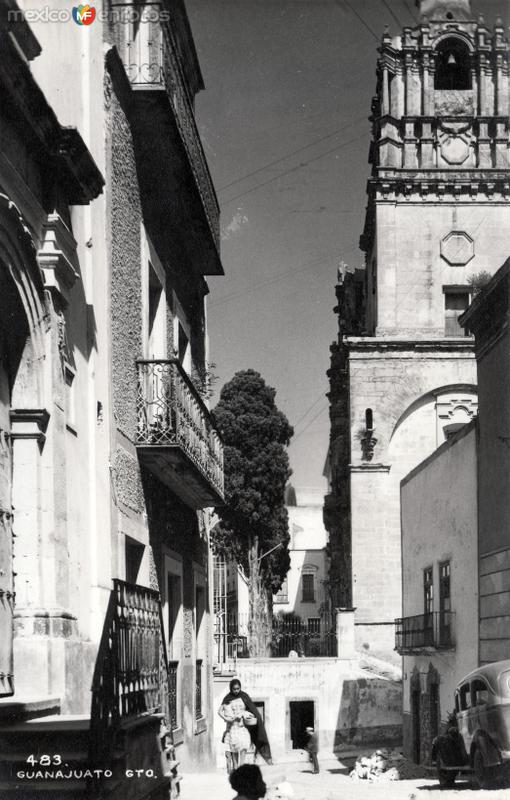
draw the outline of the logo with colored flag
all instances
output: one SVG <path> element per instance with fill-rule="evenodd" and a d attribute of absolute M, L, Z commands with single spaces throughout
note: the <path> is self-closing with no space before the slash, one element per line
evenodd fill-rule
<path fill-rule="evenodd" d="M 84 5 L 80 5 L 76 7 L 73 7 L 72 12 L 73 19 L 77 25 L 90 25 L 94 21 L 96 13 L 96 9 L 88 4 Z"/>

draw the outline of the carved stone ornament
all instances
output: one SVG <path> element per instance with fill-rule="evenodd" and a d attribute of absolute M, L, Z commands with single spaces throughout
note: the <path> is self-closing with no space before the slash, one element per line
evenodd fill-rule
<path fill-rule="evenodd" d="M 448 165 L 457 166 L 463 164 L 468 158 L 470 154 L 470 146 L 472 137 L 471 124 L 463 122 L 443 122 L 441 126 L 441 131 L 439 135 L 441 157 Z"/>
<path fill-rule="evenodd" d="M 441 256 L 446 262 L 452 266 L 464 266 L 472 260 L 475 254 L 474 241 L 465 231 L 452 231 L 443 238 L 440 244 L 440 250 Z"/>
<path fill-rule="evenodd" d="M 373 432 L 367 430 L 364 436 L 361 437 L 360 441 L 362 452 L 362 457 L 364 461 L 372 461 L 374 454 L 374 450 L 378 440 L 374 437 Z"/>
<path fill-rule="evenodd" d="M 76 251 L 76 241 L 58 214 L 53 213 L 48 215 L 47 220 L 43 227 L 43 240 L 41 249 L 37 252 L 37 262 L 43 274 L 44 284 L 46 288 L 59 294 L 61 300 L 66 304 L 68 303 L 68 293 L 78 276 L 69 258 Z"/>

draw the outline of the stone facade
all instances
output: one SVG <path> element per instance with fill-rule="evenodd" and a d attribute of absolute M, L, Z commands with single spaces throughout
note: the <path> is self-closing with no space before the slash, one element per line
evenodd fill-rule
<path fill-rule="evenodd" d="M 168 730 L 159 742 L 160 719 L 155 717 L 139 738 L 141 754 L 152 741 L 154 759 L 161 764 L 161 741 L 170 743 L 182 765 L 205 769 L 212 761 L 212 668 L 209 588 L 209 511 L 222 497 L 222 448 L 203 398 L 207 384 L 206 274 L 223 274 L 218 249 L 218 206 L 194 120 L 193 97 L 204 87 L 183 2 L 163 3 L 157 22 L 150 15 L 150 4 L 123 6 L 123 13 L 149 14 L 136 26 L 112 14 L 99 15 L 92 27 L 36 21 L 31 29 L 14 3 L 6 3 L 0 18 L 2 97 L 0 171 L 0 283 L 2 301 L 0 391 L 0 522 L 6 533 L 0 545 L 0 590 L 8 596 L 8 610 L 1 616 L 0 689 L 7 716 L 37 694 L 38 707 L 87 717 L 91 714 L 115 701 L 131 724 L 142 708 L 125 713 L 132 698 L 99 697 L 107 681 L 101 665 L 111 634 L 112 610 L 124 591 L 132 604 L 124 621 L 140 612 L 139 597 L 148 610 L 158 593 L 161 603 L 156 628 L 168 660 L 169 680 L 158 671 L 156 691 L 168 698 Z M 123 731 L 136 752 L 137 733 Z"/>
<path fill-rule="evenodd" d="M 507 255 L 506 230 L 510 222 L 508 119 L 509 86 L 507 44 L 499 21 L 491 31 L 482 20 L 473 21 L 467 2 L 423 2 L 420 24 L 396 37 L 384 34 L 378 62 L 376 96 L 373 101 L 371 161 L 366 222 L 360 245 L 366 254 L 364 276 L 341 269 L 337 288 L 339 336 L 332 348 L 330 379 L 331 434 L 329 460 L 330 491 L 325 501 L 325 522 L 330 535 L 332 593 L 335 606 L 356 607 L 357 646 L 394 659 L 394 619 L 401 615 L 400 518 L 399 484 L 404 475 L 436 449 L 455 428 L 471 419 L 477 408 L 476 373 L 473 341 L 459 325 L 458 316 L 467 308 L 480 272 L 494 273 Z"/>

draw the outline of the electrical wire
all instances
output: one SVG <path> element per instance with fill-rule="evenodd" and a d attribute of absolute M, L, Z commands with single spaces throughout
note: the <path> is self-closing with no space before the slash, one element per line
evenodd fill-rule
<path fill-rule="evenodd" d="M 359 137 L 355 137 L 321 154 L 284 171 L 273 177 L 249 189 L 223 201 L 225 204 L 230 203 L 255 191 L 271 183 L 288 174 L 295 172 L 304 167 L 332 153 L 345 147 L 354 142 L 359 141 Z"/>
<path fill-rule="evenodd" d="M 290 152 L 283 156 L 273 161 L 267 163 L 249 173 L 248 173 L 243 176 L 233 180 L 217 189 L 217 193 L 223 191 L 235 184 L 243 181 L 250 177 L 259 173 L 270 167 L 274 166 L 279 163 L 311 147 L 336 135 L 361 121 L 366 121 L 366 114 L 353 120 L 346 125 L 295 150 Z"/>
<path fill-rule="evenodd" d="M 387 1 L 388 0 L 381 0 L 381 1 L 400 28 L 403 28 L 404 26 L 403 24 L 395 13 L 392 9 Z"/>
<path fill-rule="evenodd" d="M 299 438 L 299 437 L 303 435 L 313 423 L 316 419 L 329 409 L 329 405 L 327 405 L 323 408 L 316 414 L 312 418 L 302 430 L 291 439 L 291 444 L 294 444 Z"/>
<path fill-rule="evenodd" d="M 354 8 L 350 4 L 349 0 L 343 0 L 344 3 L 349 9 L 358 19 L 363 26 L 367 29 L 377 42 L 379 42 L 380 38 L 375 32 Z"/>
<path fill-rule="evenodd" d="M 337 257 L 337 251 L 332 253 L 328 253 L 321 257 L 302 266 L 297 269 L 293 268 L 272 278 L 269 278 L 254 286 L 239 291 L 221 298 L 215 302 L 208 303 L 208 310 L 209 310 L 232 300 L 238 299 L 257 290 L 278 282 L 286 278 L 290 275 L 299 274 L 310 269 L 310 267 L 317 266 L 324 263 L 331 258 Z M 359 247 L 355 247 L 343 254 L 346 257 L 359 252 Z"/>
<path fill-rule="evenodd" d="M 419 24 L 419 20 L 418 19 L 411 8 L 410 7 L 407 1 L 408 0 L 403 0 L 403 3 L 406 8 L 413 19 L 417 24 Z"/>
<path fill-rule="evenodd" d="M 324 263 L 329 259 L 334 257 L 337 253 L 333 253 L 325 255 L 321 258 L 308 263 L 297 269 L 291 269 L 272 278 L 269 278 L 256 285 L 219 299 L 219 300 L 208 305 L 209 310 L 225 303 L 238 299 L 243 296 L 266 286 L 272 285 L 285 279 L 290 275 L 298 274 L 307 271 L 312 267 Z"/>

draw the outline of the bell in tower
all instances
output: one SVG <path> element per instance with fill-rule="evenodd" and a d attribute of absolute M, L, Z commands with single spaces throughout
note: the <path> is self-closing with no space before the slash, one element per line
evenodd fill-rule
<path fill-rule="evenodd" d="M 435 20 L 439 19 L 446 20 L 467 20 L 472 19 L 471 4 L 470 0 L 416 0 L 416 4 L 419 8 L 421 17 L 431 20 Z"/>

